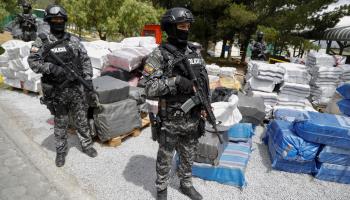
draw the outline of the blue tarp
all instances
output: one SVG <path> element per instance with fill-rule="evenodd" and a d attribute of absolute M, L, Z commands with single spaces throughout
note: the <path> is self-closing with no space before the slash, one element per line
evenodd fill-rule
<path fill-rule="evenodd" d="M 303 120 L 297 121 L 294 122 L 294 129 L 297 135 L 310 142 L 332 146 L 342 148 L 350 148 L 350 118 L 348 117 L 330 114 L 313 112 L 308 112 L 308 118 Z"/>
<path fill-rule="evenodd" d="M 337 104 L 339 108 L 339 109 L 341 112 L 342 113 L 348 116 L 350 116 L 350 100 L 348 99 L 344 99 L 339 101 L 338 100 Z"/>
<path fill-rule="evenodd" d="M 236 143 L 230 142 L 224 151 L 217 166 L 213 166 L 208 164 L 196 163 L 193 164 L 192 171 L 193 176 L 195 176 L 205 180 L 215 181 L 224 184 L 240 187 L 244 187 L 246 184 L 245 175 L 244 175 L 251 151 L 252 144 L 250 139 L 248 142 L 240 142 Z"/>
<path fill-rule="evenodd" d="M 317 172 L 315 176 L 317 179 L 321 179 L 322 180 L 336 182 L 350 184 L 350 166 L 345 166 L 332 164 L 326 163 L 318 163 L 317 166 Z"/>
<path fill-rule="evenodd" d="M 342 85 L 336 89 L 337 92 L 346 99 L 350 99 L 350 84 L 344 84 Z"/>
<path fill-rule="evenodd" d="M 345 149 L 328 146 L 325 146 L 322 150 L 318 156 L 318 161 L 322 162 L 323 163 L 327 163 L 341 165 L 350 166 L 350 149 Z"/>
<path fill-rule="evenodd" d="M 272 141 L 272 145 L 274 149 L 282 158 L 286 160 L 297 161 L 309 161 L 314 160 L 318 151 L 320 145 L 314 143 L 308 142 L 303 139 L 295 134 L 293 130 L 293 126 L 291 122 L 280 120 L 274 120 L 270 122 L 267 128 L 267 137 L 271 137 Z"/>
<path fill-rule="evenodd" d="M 253 136 L 254 132 L 253 127 L 251 123 L 239 123 L 234 125 L 229 129 L 228 133 L 229 141 L 236 142 L 246 142 Z"/>
<path fill-rule="evenodd" d="M 274 119 L 279 120 L 284 120 L 292 122 L 296 119 L 305 119 L 307 116 L 308 111 L 301 111 L 290 109 L 278 109 L 274 111 L 273 116 L 274 114 Z"/>

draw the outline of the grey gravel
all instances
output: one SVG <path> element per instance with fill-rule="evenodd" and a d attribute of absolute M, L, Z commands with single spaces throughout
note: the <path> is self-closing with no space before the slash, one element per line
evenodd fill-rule
<path fill-rule="evenodd" d="M 100 200 L 119 199 L 154 199 L 156 193 L 154 185 L 155 177 L 155 162 L 158 145 L 150 139 L 150 128 L 145 128 L 140 136 L 127 139 L 121 146 L 114 148 L 95 143 L 94 146 L 100 154 L 95 158 L 91 158 L 82 153 L 76 135 L 69 135 L 69 151 L 66 164 L 63 168 L 66 172 L 76 177 L 81 187 Z M 310 175 L 290 173 L 272 170 L 270 166 L 270 160 L 267 148 L 260 140 L 264 129 L 259 126 L 253 139 L 253 151 L 246 172 L 247 187 L 240 189 L 230 186 L 194 178 L 194 185 L 205 199 L 243 199 L 250 200 L 279 199 L 344 200 L 350 199 L 350 185 L 336 183 L 317 180 Z M 54 165 L 55 152 L 53 132 L 53 127 L 45 122 L 51 117 L 44 106 L 40 104 L 37 96 L 25 95 L 21 93 L 0 89 L 0 104 L 5 105 L 12 114 L 17 116 L 18 125 L 37 143 L 41 145 Z M 172 181 L 168 191 L 169 199 L 189 199 L 178 191 L 179 180 L 175 177 Z M 4 173 L 5 168 L 0 174 Z"/>

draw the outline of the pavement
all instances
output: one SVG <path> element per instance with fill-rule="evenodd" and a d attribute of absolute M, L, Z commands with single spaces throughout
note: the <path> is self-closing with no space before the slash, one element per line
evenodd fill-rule
<path fill-rule="evenodd" d="M 57 189 L 57 187 L 48 180 L 45 175 L 34 166 L 30 160 L 28 160 L 27 156 L 21 152 L 20 148 L 15 145 L 7 136 L 4 129 L 0 123 L 0 199 L 3 200 L 26 199 L 27 200 L 56 200 L 67 199 L 65 195 Z"/>
<path fill-rule="evenodd" d="M 154 185 L 155 177 L 155 162 L 158 145 L 150 139 L 151 135 L 150 128 L 145 129 L 138 137 L 129 138 L 116 148 L 111 148 L 97 143 L 93 144 L 99 154 L 96 158 L 91 158 L 83 154 L 76 135 L 70 135 L 68 140 L 69 150 L 65 166 L 61 168 L 56 168 L 54 162 L 55 154 L 53 132 L 52 126 L 47 123 L 50 115 L 46 108 L 39 103 L 39 97 L 34 95 L 26 95 L 20 92 L 0 89 L 0 118 L 1 130 L 5 135 L 6 143 L 11 142 L 20 148 L 19 154 L 26 158 L 24 163 L 37 169 L 42 178 L 40 180 L 46 181 L 50 190 L 46 193 L 54 193 L 63 199 L 97 199 L 101 200 L 120 199 L 154 199 L 156 194 Z M 310 175 L 289 173 L 272 169 L 267 147 L 262 142 L 263 128 L 259 127 L 253 139 L 253 150 L 245 174 L 248 185 L 242 190 L 231 186 L 220 184 L 216 182 L 193 178 L 194 185 L 201 194 L 207 199 L 248 200 L 272 200 L 276 199 L 295 200 L 303 199 L 318 200 L 350 200 L 350 185 L 336 183 L 317 180 Z M 179 181 L 175 175 L 168 189 L 169 195 L 168 199 L 187 200 L 188 198 L 179 192 Z M 27 188 L 13 188 L 12 193 L 29 193 Z M 0 164 L 0 174 L 4 171 L 9 174 L 4 167 Z M 1 149 L 0 153 L 1 163 L 3 154 Z M 6 199 L 1 194 L 0 200 Z M 21 184 L 14 181 L 16 186 Z M 10 157 L 17 157 L 10 153 Z M 16 163 L 18 159 L 14 161 L 6 161 Z M 22 198 L 9 198 L 13 200 Z M 0 143 L 0 150 L 3 144 Z"/>

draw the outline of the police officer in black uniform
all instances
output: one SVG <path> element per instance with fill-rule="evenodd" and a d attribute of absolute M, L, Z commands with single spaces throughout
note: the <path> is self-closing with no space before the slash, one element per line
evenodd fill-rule
<path fill-rule="evenodd" d="M 24 41 L 33 41 L 36 39 L 37 35 L 37 27 L 36 16 L 31 13 L 31 8 L 32 10 L 31 4 L 25 2 L 22 4 L 23 12 L 23 13 L 17 15 L 16 19 L 14 20 L 13 37 L 17 39 L 20 39 Z M 19 29 L 18 33 L 16 33 L 17 29 Z"/>
<path fill-rule="evenodd" d="M 180 107 L 190 98 L 194 96 L 194 86 L 189 73 L 188 68 L 192 69 L 202 88 L 205 92 L 206 97 L 209 97 L 209 83 L 204 61 L 194 45 L 188 42 L 189 29 L 194 20 L 192 13 L 188 9 L 176 7 L 169 10 L 163 15 L 161 22 L 161 27 L 168 35 L 167 42 L 162 44 L 151 53 L 146 61 L 144 68 L 143 74 L 146 80 L 145 92 L 148 97 L 159 99 L 159 110 L 156 118 L 156 123 L 152 122 L 152 134 L 159 144 L 156 164 L 157 180 L 156 178 L 157 199 L 167 199 L 167 188 L 170 177 L 169 173 L 171 169 L 174 152 L 176 150 L 179 156 L 179 164 L 177 172 L 180 179 L 180 191 L 192 199 L 202 199 L 200 193 L 193 187 L 192 180 L 192 165 L 198 142 L 198 138 L 204 133 L 204 119 L 206 114 L 203 109 L 203 105 L 199 104 L 186 113 Z"/>
<path fill-rule="evenodd" d="M 257 33 L 257 41 L 253 44 L 252 51 L 252 59 L 255 60 L 266 60 L 266 54 L 265 56 L 266 50 L 266 45 L 264 41 L 263 42 L 264 33 L 260 31 L 258 32 Z"/>
<path fill-rule="evenodd" d="M 65 157 L 67 153 L 67 129 L 69 121 L 68 113 L 72 114 L 79 139 L 84 153 L 91 157 L 97 157 L 97 152 L 92 146 L 92 140 L 88 123 L 87 116 L 89 92 L 83 86 L 76 78 L 72 77 L 70 73 L 65 70 L 63 66 L 48 53 L 50 51 L 58 57 L 72 69 L 92 87 L 92 65 L 85 49 L 78 38 L 65 32 L 65 24 L 68 18 L 65 9 L 58 5 L 51 5 L 47 7 L 44 20 L 50 25 L 50 34 L 41 33 L 37 39 L 32 45 L 31 51 L 28 60 L 29 65 L 34 72 L 43 74 L 42 81 L 43 98 L 41 99 L 42 103 L 46 105 L 50 111 L 54 116 L 54 132 L 56 144 L 56 166 L 61 168 L 65 163 Z"/>

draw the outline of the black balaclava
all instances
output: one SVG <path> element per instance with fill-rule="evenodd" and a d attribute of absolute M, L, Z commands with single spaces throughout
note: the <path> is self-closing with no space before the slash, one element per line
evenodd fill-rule
<path fill-rule="evenodd" d="M 63 37 L 65 30 L 65 22 L 61 23 L 54 23 L 50 22 L 49 24 L 50 28 L 50 32 L 55 35 L 55 36 L 59 38 Z"/>
<path fill-rule="evenodd" d="M 179 48 L 180 49 L 185 50 L 187 46 L 189 31 L 188 31 L 177 29 L 177 25 L 175 24 L 171 26 L 172 30 L 171 32 L 168 32 L 173 34 L 168 34 L 168 42 L 173 45 Z"/>

